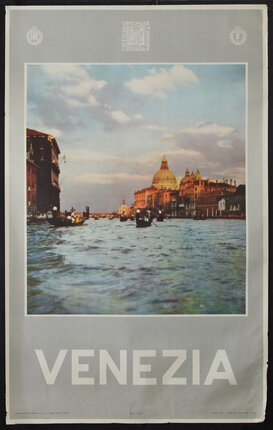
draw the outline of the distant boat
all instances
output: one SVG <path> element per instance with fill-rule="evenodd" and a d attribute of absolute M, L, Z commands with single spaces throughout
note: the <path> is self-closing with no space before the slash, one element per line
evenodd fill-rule
<path fill-rule="evenodd" d="M 52 225 L 55 227 L 74 227 L 83 225 L 86 220 L 86 218 L 84 217 L 79 220 L 81 221 L 74 221 L 73 223 L 71 218 L 69 219 L 65 217 L 58 217 L 56 218 L 48 218 L 47 221 Z"/>
<path fill-rule="evenodd" d="M 136 227 L 139 228 L 143 228 L 151 226 L 152 221 L 151 217 L 149 220 L 146 220 L 141 218 L 137 218 L 136 221 Z"/>
<path fill-rule="evenodd" d="M 158 214 L 157 219 L 158 222 L 163 222 L 164 221 L 164 217 L 162 213 L 160 214 Z"/>
<path fill-rule="evenodd" d="M 204 220 L 208 219 L 204 216 L 196 216 L 192 218 L 195 220 Z"/>
<path fill-rule="evenodd" d="M 124 215 L 120 215 L 120 221 L 123 222 L 127 221 L 128 219 L 128 217 Z"/>
<path fill-rule="evenodd" d="M 135 217 L 134 216 L 130 216 L 130 220 L 133 221 L 135 220 Z"/>

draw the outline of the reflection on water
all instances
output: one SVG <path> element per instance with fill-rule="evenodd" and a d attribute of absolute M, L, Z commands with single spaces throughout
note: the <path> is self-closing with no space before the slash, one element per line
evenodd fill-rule
<path fill-rule="evenodd" d="M 55 228 L 49 225 L 28 225 L 27 247 L 28 251 L 28 297 L 27 301 L 29 314 L 183 314 L 245 314 L 245 272 L 246 268 L 245 229 L 245 220 L 216 220 L 196 221 L 188 219 L 169 219 L 145 229 L 137 229 L 133 221 L 121 222 L 117 219 L 110 221 L 106 219 L 95 221 L 91 219 L 81 227 L 69 228 Z"/>

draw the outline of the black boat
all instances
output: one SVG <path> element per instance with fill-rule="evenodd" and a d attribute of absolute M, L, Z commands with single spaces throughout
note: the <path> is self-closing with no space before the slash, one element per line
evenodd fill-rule
<path fill-rule="evenodd" d="M 139 228 L 143 228 L 151 226 L 152 220 L 150 217 L 147 221 L 147 219 L 140 218 L 136 218 L 136 227 Z"/>
<path fill-rule="evenodd" d="M 54 218 L 48 218 L 47 221 L 52 225 L 55 227 L 74 227 L 83 225 L 87 218 L 83 217 L 80 221 L 74 221 L 73 223 L 71 218 L 61 217 L 56 217 Z"/>
<path fill-rule="evenodd" d="M 123 222 L 127 221 L 128 219 L 128 217 L 124 215 L 120 215 L 120 221 Z"/>
<path fill-rule="evenodd" d="M 157 219 L 158 222 L 163 222 L 164 221 L 164 217 L 162 213 L 160 214 L 158 214 Z"/>
<path fill-rule="evenodd" d="M 130 216 L 130 220 L 133 221 L 135 220 L 135 217 L 134 216 Z"/>

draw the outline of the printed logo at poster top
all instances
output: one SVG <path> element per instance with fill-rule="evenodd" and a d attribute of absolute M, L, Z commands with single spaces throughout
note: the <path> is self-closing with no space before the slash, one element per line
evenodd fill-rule
<path fill-rule="evenodd" d="M 150 51 L 150 21 L 122 21 L 122 51 Z"/>
<path fill-rule="evenodd" d="M 230 39 L 233 44 L 239 46 L 244 44 L 246 40 L 246 32 L 240 26 L 236 26 L 230 33 Z"/>
<path fill-rule="evenodd" d="M 27 32 L 27 33 L 26 37 L 29 44 L 35 46 L 39 45 L 42 41 L 43 37 L 43 33 L 42 32 L 38 27 L 34 26 Z"/>

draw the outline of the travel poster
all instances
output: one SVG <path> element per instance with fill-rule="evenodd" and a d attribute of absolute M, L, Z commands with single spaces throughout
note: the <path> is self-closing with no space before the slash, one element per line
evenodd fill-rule
<path fill-rule="evenodd" d="M 148 423 L 259 422 L 265 418 L 267 353 L 267 94 L 267 10 L 263 5 L 113 6 L 10 6 L 6 8 L 6 132 L 5 140 L 6 186 L 6 390 L 8 424 L 70 423 Z"/>

